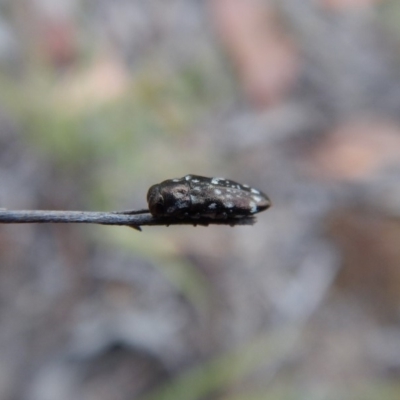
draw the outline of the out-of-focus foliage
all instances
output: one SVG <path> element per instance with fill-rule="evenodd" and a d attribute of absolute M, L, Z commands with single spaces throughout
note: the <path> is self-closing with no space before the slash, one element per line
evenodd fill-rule
<path fill-rule="evenodd" d="M 124 0 L 78 1 L 10 0 L 0 4 L 0 207 L 40 209 L 143 209 L 149 185 L 188 173 L 231 178 L 264 190 L 275 204 L 251 227 L 193 227 L 145 228 L 143 234 L 127 228 L 67 226 L 0 226 L 0 398 L 36 400 L 91 399 L 224 399 L 368 399 L 390 400 L 399 398 L 400 332 L 398 328 L 400 304 L 399 203 L 400 157 L 398 7 L 397 1 L 353 0 L 283 1 L 196 0 Z"/>

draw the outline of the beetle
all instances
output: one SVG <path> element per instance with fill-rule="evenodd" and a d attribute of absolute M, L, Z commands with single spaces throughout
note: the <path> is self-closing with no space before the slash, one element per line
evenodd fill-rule
<path fill-rule="evenodd" d="M 269 198 L 262 192 L 254 188 L 223 178 L 211 178 L 190 174 L 180 178 L 170 179 L 154 185 L 149 188 L 147 195 L 147 199 L 150 212 L 154 217 L 169 217 L 197 219 L 199 218 L 222 219 L 228 219 L 248 217 L 254 214 L 265 210 L 271 206 Z"/>

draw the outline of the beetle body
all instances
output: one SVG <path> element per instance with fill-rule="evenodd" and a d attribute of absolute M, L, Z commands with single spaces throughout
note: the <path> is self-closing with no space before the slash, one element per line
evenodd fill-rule
<path fill-rule="evenodd" d="M 221 178 L 211 178 L 194 175 L 187 175 L 181 178 L 166 180 L 158 184 L 151 186 L 148 192 L 147 197 L 150 212 L 153 216 L 162 217 L 193 218 L 203 218 L 222 219 L 247 217 L 264 210 L 270 207 L 271 203 L 269 199 L 265 194 L 258 190 L 245 185 L 240 184 L 234 181 Z"/>

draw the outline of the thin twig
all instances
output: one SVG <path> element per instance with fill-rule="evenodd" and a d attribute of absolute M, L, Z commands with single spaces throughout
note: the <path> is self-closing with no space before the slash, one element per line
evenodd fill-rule
<path fill-rule="evenodd" d="M 198 225 L 207 226 L 211 224 L 228 225 L 232 226 L 237 225 L 252 225 L 255 221 L 254 217 L 250 217 L 234 219 L 218 219 L 204 218 L 192 219 L 188 218 L 184 219 L 161 217 L 154 217 L 146 210 L 111 212 L 64 211 L 32 210 L 12 210 L 0 209 L 0 223 L 90 223 L 108 225 L 112 225 L 129 226 L 136 229 L 141 230 L 140 227 L 145 225 L 150 226 L 189 225 Z"/>

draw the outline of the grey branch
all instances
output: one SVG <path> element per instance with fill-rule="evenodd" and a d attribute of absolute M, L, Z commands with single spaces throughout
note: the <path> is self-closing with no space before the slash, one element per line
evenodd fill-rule
<path fill-rule="evenodd" d="M 0 223 L 90 223 L 108 225 L 113 225 L 128 226 L 140 230 L 140 226 L 163 226 L 176 225 L 198 225 L 207 226 L 211 224 L 228 225 L 232 226 L 237 225 L 252 225 L 255 221 L 255 217 L 250 217 L 234 219 L 219 219 L 217 220 L 209 218 L 188 218 L 184 219 L 161 217 L 154 217 L 146 210 L 111 212 L 62 211 L 34 210 L 12 210 L 0 209 Z"/>

